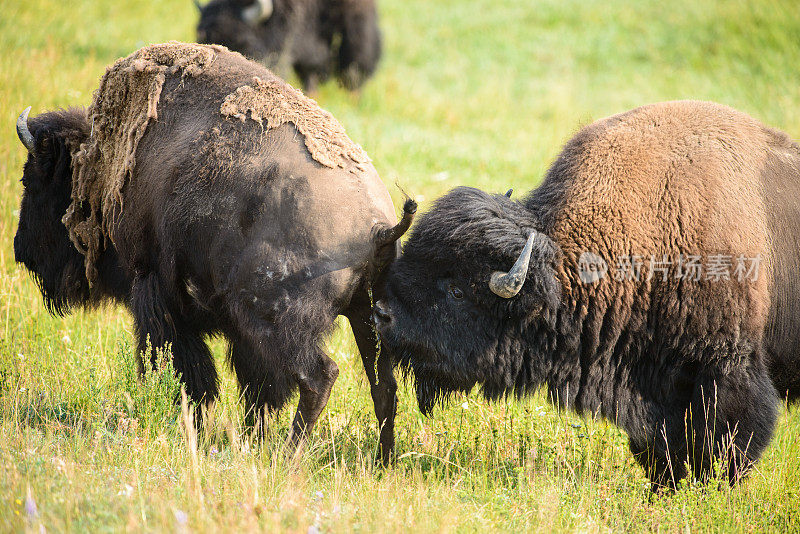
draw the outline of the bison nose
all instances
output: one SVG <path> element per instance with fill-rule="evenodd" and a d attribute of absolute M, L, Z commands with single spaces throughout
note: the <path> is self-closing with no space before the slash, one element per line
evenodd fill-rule
<path fill-rule="evenodd" d="M 391 316 L 389 313 L 388 307 L 384 301 L 380 300 L 375 303 L 373 311 L 373 317 L 376 325 L 388 324 L 391 320 Z"/>

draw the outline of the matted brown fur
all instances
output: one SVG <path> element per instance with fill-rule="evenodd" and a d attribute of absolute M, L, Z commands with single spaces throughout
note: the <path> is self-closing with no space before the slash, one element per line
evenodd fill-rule
<path fill-rule="evenodd" d="M 107 69 L 88 109 L 91 131 L 89 138 L 73 156 L 73 178 L 72 201 L 63 219 L 74 245 L 85 255 L 86 275 L 91 282 L 97 278 L 95 262 L 107 239 L 113 239 L 108 229 L 124 207 L 121 190 L 134 168 L 137 147 L 151 121 L 158 118 L 157 108 L 166 76 L 198 76 L 213 60 L 220 47 L 184 44 L 172 42 L 147 47 L 117 61 Z"/>
<path fill-rule="evenodd" d="M 305 139 L 305 145 L 314 159 L 325 166 L 333 168 L 338 167 L 347 170 L 353 164 L 363 171 L 363 165 L 370 161 L 363 149 L 350 140 L 341 124 L 329 113 L 319 107 L 316 102 L 304 95 L 298 90 L 277 79 L 264 81 L 254 76 L 253 85 L 240 86 L 234 93 L 227 96 L 220 108 L 222 115 L 236 118 L 245 121 L 249 112 L 250 118 L 266 128 L 275 128 L 288 122 L 293 123 Z"/>
<path fill-rule="evenodd" d="M 168 105 L 169 98 L 161 94 L 168 79 L 179 78 L 180 86 L 190 83 L 192 78 L 201 77 L 220 54 L 238 54 L 220 46 L 171 42 L 145 47 L 127 57 L 118 60 L 106 70 L 87 113 L 91 124 L 91 135 L 73 155 L 72 201 L 63 219 L 73 243 L 85 256 L 86 277 L 91 282 L 97 279 L 96 262 L 108 239 L 114 243 L 112 227 L 124 208 L 123 188 L 134 172 L 137 147 L 152 121 L 158 121 L 158 105 Z M 360 146 L 351 141 L 338 121 L 299 91 L 277 78 L 265 81 L 255 76 L 251 85 L 244 84 L 228 95 L 221 94 L 220 121 L 230 118 L 246 120 L 248 114 L 266 130 L 291 122 L 304 137 L 307 149 L 316 161 L 326 167 L 363 170 L 369 158 Z"/>

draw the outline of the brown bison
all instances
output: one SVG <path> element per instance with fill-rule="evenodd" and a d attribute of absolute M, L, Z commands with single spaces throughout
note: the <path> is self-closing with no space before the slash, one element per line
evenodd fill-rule
<path fill-rule="evenodd" d="M 296 388 L 300 396 L 291 436 L 296 445 L 310 429 L 325 406 L 338 373 L 337 364 L 323 352 L 320 341 L 338 314 L 348 317 L 364 363 L 381 429 L 381 457 L 387 460 L 392 449 L 396 384 L 387 358 L 377 358 L 377 338 L 372 328 L 370 292 L 397 249 L 396 240 L 408 228 L 416 206 L 408 202 L 399 225 L 386 189 L 364 151 L 347 137 L 341 125 L 312 101 L 262 67 L 223 47 L 172 43 L 146 47 L 108 68 L 90 108 L 51 112 L 27 119 L 27 110 L 19 118 L 16 131 L 29 153 L 22 180 L 24 185 L 19 224 L 14 243 L 15 258 L 31 271 L 51 312 L 59 314 L 108 300 L 125 304 L 133 315 L 139 348 L 170 346 L 174 364 L 193 401 L 209 403 L 218 395 L 217 373 L 204 336 L 222 334 L 230 341 L 229 361 L 237 375 L 251 420 L 263 410 L 279 410 Z"/>
<path fill-rule="evenodd" d="M 292 67 L 300 79 L 305 91 L 314 91 L 319 83 L 326 81 L 333 72 L 346 89 L 357 90 L 375 71 L 381 55 L 381 37 L 375 0 L 213 0 L 204 6 L 197 4 L 201 15 L 197 29 L 198 42 L 223 45 L 261 62 L 283 74 Z"/>
<path fill-rule="evenodd" d="M 387 276 L 386 297 L 376 303 L 374 314 L 383 341 L 414 376 L 420 408 L 426 413 L 454 391 L 467 391 L 479 384 L 487 399 L 526 395 L 545 385 L 553 402 L 585 414 L 599 414 L 627 431 L 631 450 L 656 486 L 673 485 L 687 474 L 686 464 L 704 480 L 713 470 L 714 458 L 727 460 L 727 475 L 733 483 L 757 460 L 771 439 L 781 398 L 800 398 L 800 308 L 797 283 L 800 266 L 800 147 L 784 135 L 731 108 L 711 103 L 687 101 L 655 104 L 595 122 L 569 141 L 539 187 L 519 201 L 465 187 L 452 190 L 421 218 Z"/>

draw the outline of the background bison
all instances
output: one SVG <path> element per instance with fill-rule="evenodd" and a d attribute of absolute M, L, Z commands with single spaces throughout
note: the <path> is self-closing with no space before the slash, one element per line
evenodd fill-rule
<path fill-rule="evenodd" d="M 546 384 L 553 401 L 582 413 L 602 415 L 627 430 L 631 450 L 656 485 L 673 484 L 686 475 L 685 461 L 701 478 L 710 474 L 714 457 L 729 460 L 727 474 L 732 483 L 757 459 L 771 438 L 780 399 L 800 397 L 800 310 L 797 305 L 797 271 L 800 260 L 800 148 L 781 132 L 769 129 L 744 114 L 716 104 L 687 101 L 651 105 L 595 122 L 570 140 L 540 186 L 521 201 L 462 187 L 447 194 L 420 220 L 388 275 L 387 298 L 376 303 L 375 315 L 382 338 L 414 375 L 420 408 L 426 413 L 453 391 L 468 391 L 478 383 L 488 399 L 527 394 Z M 582 278 L 581 265 L 588 259 L 608 265 L 608 275 Z M 685 276 L 691 259 L 707 260 L 706 271 Z M 645 262 L 639 275 L 623 268 L 624 258 Z M 735 270 L 740 259 L 750 259 L 745 277 Z M 728 258 L 728 272 L 720 270 L 720 258 Z M 646 272 L 651 260 L 661 269 Z M 751 270 L 758 259 L 761 269 Z"/>
<path fill-rule="evenodd" d="M 139 348 L 171 346 L 174 365 L 193 400 L 211 402 L 218 395 L 217 372 L 203 336 L 222 333 L 230 341 L 229 360 L 237 375 L 250 416 L 280 409 L 294 390 L 299 388 L 300 400 L 291 435 L 295 443 L 311 428 L 325 405 L 339 369 L 324 352 L 319 343 L 339 313 L 348 316 L 364 362 L 380 424 L 383 459 L 392 450 L 396 384 L 386 357 L 376 363 L 377 341 L 370 322 L 370 290 L 384 265 L 395 256 L 396 240 L 408 226 L 415 206 L 409 201 L 403 221 L 397 225 L 389 195 L 363 150 L 351 141 L 335 118 L 260 66 L 222 47 L 172 43 L 144 48 L 108 68 L 90 108 L 47 113 L 27 120 L 27 109 L 17 123 L 18 136 L 29 152 L 23 175 L 24 191 L 14 249 L 16 259 L 31 271 L 51 312 L 62 314 L 77 306 L 91 306 L 108 299 L 125 304 L 133 315 Z"/>
<path fill-rule="evenodd" d="M 359 88 L 375 71 L 381 54 L 381 38 L 375 0 L 213 0 L 202 7 L 198 4 L 200 15 L 197 32 L 199 42 L 224 45 L 283 73 L 293 68 L 302 82 L 305 91 L 314 91 L 319 83 L 326 81 L 333 71 L 345 88 L 352 90 Z"/>

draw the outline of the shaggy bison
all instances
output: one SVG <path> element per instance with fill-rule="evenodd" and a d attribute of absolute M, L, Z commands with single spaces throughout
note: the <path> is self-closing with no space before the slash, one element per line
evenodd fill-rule
<path fill-rule="evenodd" d="M 312 101 L 262 67 L 223 47 L 171 43 L 146 47 L 108 68 L 89 108 L 50 112 L 28 119 L 26 110 L 16 123 L 19 137 L 29 153 L 22 180 L 24 185 L 19 224 L 14 243 L 15 257 L 34 275 L 50 311 L 60 315 L 77 306 L 90 307 L 108 299 L 126 305 L 133 315 L 139 348 L 170 346 L 176 369 L 193 401 L 209 403 L 218 395 L 217 373 L 204 336 L 222 334 L 230 341 L 229 360 L 237 376 L 250 418 L 281 408 L 295 389 L 299 389 L 299 403 L 291 435 L 297 445 L 324 409 L 338 372 L 337 364 L 323 352 L 320 341 L 340 313 L 349 319 L 364 363 L 381 429 L 381 456 L 386 461 L 392 449 L 396 385 L 389 360 L 377 357 L 377 338 L 372 328 L 370 291 L 397 250 L 396 240 L 409 226 L 416 206 L 407 201 L 403 219 L 398 224 L 386 189 L 364 151 L 347 137 L 341 125 Z"/>
<path fill-rule="evenodd" d="M 358 89 L 375 71 L 381 54 L 381 38 L 375 0 L 213 0 L 204 6 L 198 5 L 200 16 L 197 31 L 199 42 L 224 45 L 281 72 L 293 68 L 307 91 L 313 91 L 334 72 L 344 87 L 350 90 Z"/>
<path fill-rule="evenodd" d="M 786 136 L 733 109 L 711 103 L 684 101 L 651 105 L 595 122 L 569 141 L 541 184 L 521 201 L 460 187 L 447 194 L 419 221 L 387 276 L 386 297 L 375 304 L 374 316 L 383 340 L 414 378 L 420 409 L 427 413 L 450 394 L 480 385 L 487 400 L 529 394 L 544 384 L 557 405 L 610 419 L 628 433 L 631 452 L 647 471 L 655 487 L 674 484 L 687 474 L 686 463 L 703 480 L 712 472 L 714 457 L 728 461 L 727 477 L 734 483 L 760 456 L 772 435 L 780 400 L 800 397 L 800 307 L 797 286 L 800 252 L 800 148 Z"/>

